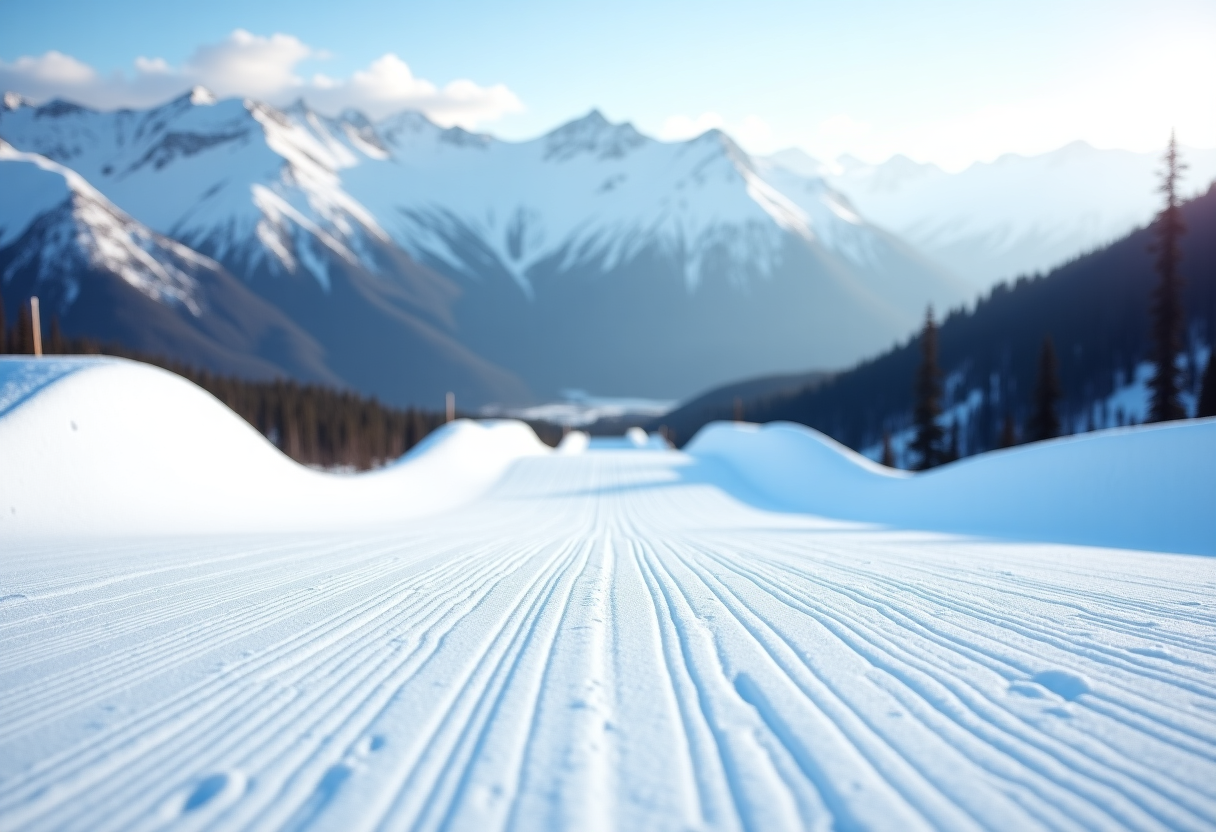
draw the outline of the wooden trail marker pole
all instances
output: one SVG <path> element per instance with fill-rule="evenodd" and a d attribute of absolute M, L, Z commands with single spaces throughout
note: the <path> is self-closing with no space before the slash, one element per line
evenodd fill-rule
<path fill-rule="evenodd" d="M 40 318 L 40 310 L 39 299 L 35 296 L 31 296 L 30 302 L 32 325 L 34 356 L 43 356 Z"/>
<path fill-rule="evenodd" d="M 455 394 L 449 391 L 446 395 L 446 422 L 452 422 L 455 418 Z"/>

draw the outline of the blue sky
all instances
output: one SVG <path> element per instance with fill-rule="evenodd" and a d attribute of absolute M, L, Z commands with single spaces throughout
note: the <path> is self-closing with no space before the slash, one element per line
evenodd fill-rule
<path fill-rule="evenodd" d="M 614 120 L 629 120 L 649 134 L 675 139 L 721 125 L 754 152 L 797 145 L 825 159 L 847 152 L 876 162 L 896 152 L 955 168 L 1005 152 L 1040 153 L 1079 138 L 1104 147 L 1155 150 L 1175 126 L 1184 144 L 1216 147 L 1216 4 L 1208 0 L 894 3 L 666 2 L 393 3 L 370 0 L 326 4 L 219 0 L 188 4 L 127 0 L 21 3 L 5 2 L 0 38 L 0 85 L 41 100 L 57 93 L 101 107 L 150 103 L 197 82 L 276 102 L 302 95 L 325 111 L 353 105 L 375 112 L 416 105 L 443 123 L 458 123 L 509 138 L 528 138 L 597 106 Z"/>

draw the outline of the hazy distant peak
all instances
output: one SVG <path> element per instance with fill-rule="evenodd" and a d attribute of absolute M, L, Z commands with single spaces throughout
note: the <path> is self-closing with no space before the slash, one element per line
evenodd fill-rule
<path fill-rule="evenodd" d="M 207 106 L 214 105 L 218 99 L 210 90 L 201 85 L 197 85 L 192 88 L 189 94 L 190 103 L 199 106 Z"/>
<path fill-rule="evenodd" d="M 23 96 L 18 93 L 11 91 L 4 93 L 3 104 L 4 110 L 15 110 L 25 106 L 31 106 L 30 102 Z"/>
<path fill-rule="evenodd" d="M 792 147 L 777 152 L 765 157 L 767 161 L 775 164 L 795 174 L 806 177 L 820 177 L 824 171 L 824 163 L 799 148 Z"/>
<path fill-rule="evenodd" d="M 598 109 L 593 109 L 587 115 L 569 122 L 557 128 L 544 137 L 546 160 L 565 161 L 579 155 L 591 155 L 602 159 L 613 158 L 622 158 L 635 149 L 646 143 L 647 139 L 628 122 L 614 124 L 607 120 Z"/>
<path fill-rule="evenodd" d="M 36 108 L 36 114 L 38 118 L 55 118 L 93 111 L 79 104 L 60 98 L 56 98 Z"/>

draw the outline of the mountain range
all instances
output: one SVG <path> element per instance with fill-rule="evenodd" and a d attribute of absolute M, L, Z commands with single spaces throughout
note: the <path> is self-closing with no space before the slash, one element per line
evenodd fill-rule
<path fill-rule="evenodd" d="M 59 100 L 38 107 L 8 94 L 0 119 L 0 280 L 9 308 L 36 293 L 68 333 L 107 338 L 221 372 L 257 378 L 279 374 L 353 387 L 394 404 L 436 404 L 451 389 L 464 405 L 533 403 L 575 386 L 601 394 L 678 398 L 727 378 L 844 365 L 889 344 L 915 326 L 927 303 L 953 307 L 976 292 L 955 265 L 888 224 L 871 222 L 839 183 L 788 155 L 753 158 L 719 130 L 675 144 L 660 142 L 593 112 L 532 141 L 512 142 L 435 124 L 413 111 L 374 121 L 352 110 L 330 118 L 300 103 L 280 110 L 252 100 L 218 99 L 198 88 L 157 108 L 100 112 Z"/>
<path fill-rule="evenodd" d="M 819 176 L 848 198 L 862 216 L 896 234 L 977 290 L 985 290 L 1000 281 L 1048 271 L 1080 255 L 1108 245 L 1151 220 L 1160 207 L 1160 154 L 1096 148 L 1080 140 L 1051 152 L 1035 156 L 1006 154 L 991 162 L 977 162 L 956 173 L 899 154 L 876 166 L 846 155 L 827 165 L 794 148 L 775 154 L 772 160 L 808 176 Z M 1181 148 L 1186 165 L 1181 183 L 1182 197 L 1200 195 L 1216 177 L 1216 149 Z"/>

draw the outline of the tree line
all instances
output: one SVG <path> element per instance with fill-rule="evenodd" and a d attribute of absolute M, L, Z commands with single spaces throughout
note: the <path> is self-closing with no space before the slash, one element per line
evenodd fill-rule
<path fill-rule="evenodd" d="M 1148 340 L 1152 375 L 1148 383 L 1150 398 L 1146 422 L 1162 422 L 1188 418 L 1180 396 L 1185 385 L 1178 359 L 1183 350 L 1184 316 L 1179 265 L 1181 260 L 1181 239 L 1186 229 L 1178 196 L 1178 180 L 1185 166 L 1181 161 L 1172 135 L 1166 154 L 1161 189 L 1166 201 L 1150 228 L 1157 280 L 1150 297 Z M 947 432 L 940 423 L 942 415 L 942 373 L 938 360 L 938 330 L 930 307 L 920 334 L 920 362 L 915 377 L 914 436 L 910 445 L 916 469 L 923 470 L 959 459 L 959 424 L 953 420 Z M 1049 332 L 1043 336 L 1037 359 L 1036 380 L 1022 434 L 1023 441 L 1044 441 L 1061 434 L 1059 361 Z M 1210 349 L 1197 398 L 1196 417 L 1216 416 L 1216 350 Z M 1018 442 L 1018 432 L 1011 409 L 1004 415 L 998 447 L 1008 447 Z M 881 462 L 893 468 L 895 462 L 889 431 L 884 433 Z"/>
<path fill-rule="evenodd" d="M 285 454 L 300 463 L 327 469 L 366 470 L 379 467 L 403 455 L 447 420 L 444 413 L 415 408 L 396 409 L 351 392 L 285 379 L 252 381 L 201 370 L 173 360 L 136 353 L 114 344 L 103 344 L 85 337 L 65 338 L 56 319 L 52 318 L 49 334 L 43 341 L 45 355 L 114 355 L 148 363 L 176 373 L 203 388 L 252 425 Z M 33 323 L 28 304 L 22 303 L 13 326 L 7 328 L 3 302 L 0 298 L 0 353 L 34 355 Z"/>

